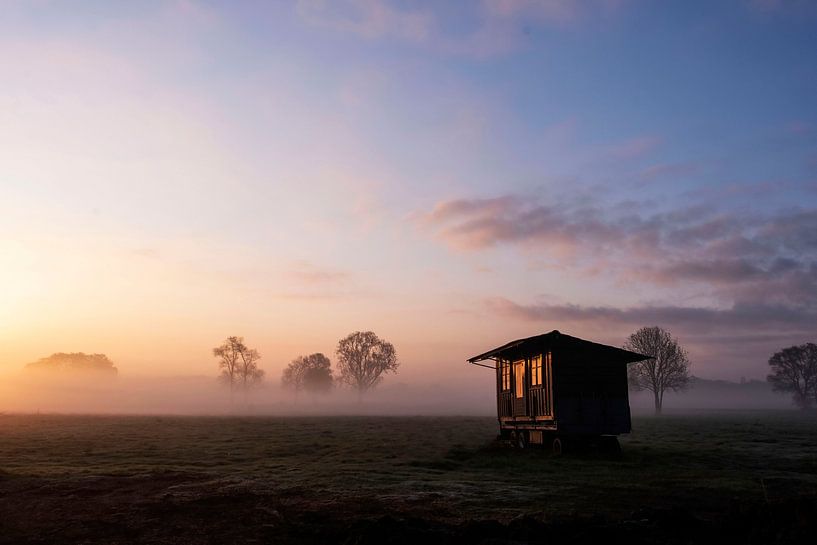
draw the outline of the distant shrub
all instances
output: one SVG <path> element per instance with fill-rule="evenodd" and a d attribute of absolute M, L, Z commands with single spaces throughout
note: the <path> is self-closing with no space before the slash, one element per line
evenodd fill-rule
<path fill-rule="evenodd" d="M 105 354 L 86 354 L 82 352 L 75 353 L 56 353 L 26 365 L 25 369 L 29 371 L 48 372 L 86 372 L 103 373 L 109 375 L 115 375 L 119 372 L 111 360 Z"/>

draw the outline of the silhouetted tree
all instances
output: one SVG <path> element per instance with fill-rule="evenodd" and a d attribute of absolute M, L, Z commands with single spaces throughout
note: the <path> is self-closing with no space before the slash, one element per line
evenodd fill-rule
<path fill-rule="evenodd" d="M 264 371 L 258 368 L 257 362 L 262 358 L 256 349 L 250 349 L 246 348 L 240 352 L 241 361 L 238 367 L 238 374 L 245 397 L 248 390 L 252 387 L 260 383 L 263 379 Z"/>
<path fill-rule="evenodd" d="M 226 339 L 222 345 L 213 349 L 213 355 L 219 358 L 219 367 L 221 371 L 220 379 L 229 386 L 232 394 L 238 378 L 238 369 L 239 353 L 243 346 L 243 338 L 232 336 Z"/>
<path fill-rule="evenodd" d="M 112 361 L 105 354 L 86 354 L 82 352 L 76 353 L 56 353 L 26 365 L 25 370 L 30 371 L 65 372 L 84 372 L 88 371 L 113 376 L 118 372 Z"/>
<path fill-rule="evenodd" d="M 817 344 L 807 343 L 802 345 L 786 348 L 774 354 L 769 360 L 772 371 L 767 377 L 774 390 L 793 393 L 793 402 L 803 410 L 810 408 L 813 402 L 817 402 Z"/>
<path fill-rule="evenodd" d="M 301 356 L 292 361 L 282 373 L 282 385 L 295 391 L 296 395 L 302 390 L 314 393 L 324 393 L 329 391 L 332 387 L 334 379 L 333 379 L 330 359 L 321 353 L 317 353 L 307 356 Z"/>
<path fill-rule="evenodd" d="M 365 332 L 355 332 L 340 340 L 337 347 L 338 365 L 341 380 L 357 390 L 359 398 L 367 391 L 376 386 L 382 379 L 382 374 L 386 372 L 395 372 L 399 365 L 393 345 L 377 337 L 375 333 L 369 331 Z"/>
<path fill-rule="evenodd" d="M 676 391 L 685 389 L 688 385 L 690 380 L 689 369 L 690 363 L 686 352 L 670 334 L 669 332 L 657 326 L 644 327 L 631 334 L 623 348 L 635 352 L 650 356 L 651 359 L 631 364 L 628 369 L 628 379 L 634 389 L 651 391 L 654 395 L 655 413 L 661 414 L 663 406 L 663 394 L 668 390 Z"/>
<path fill-rule="evenodd" d="M 264 372 L 256 367 L 260 356 L 257 350 L 248 348 L 244 343 L 243 337 L 230 336 L 220 346 L 213 349 L 213 355 L 219 358 L 219 366 L 221 373 L 220 379 L 229 386 L 232 400 L 235 386 L 241 387 L 245 396 L 248 389 L 261 381 Z"/>

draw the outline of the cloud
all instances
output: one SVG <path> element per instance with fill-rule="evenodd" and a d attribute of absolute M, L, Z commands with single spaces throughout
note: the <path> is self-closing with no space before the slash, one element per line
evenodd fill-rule
<path fill-rule="evenodd" d="M 797 332 L 807 334 L 813 332 L 813 324 L 817 322 L 817 309 L 799 309 L 781 305 L 751 304 L 738 304 L 725 308 L 666 306 L 640 306 L 624 308 L 571 305 L 550 305 L 546 303 L 520 304 L 501 297 L 486 300 L 486 305 L 491 312 L 523 321 L 542 322 L 592 323 L 605 326 L 613 324 L 618 327 L 630 328 L 650 324 L 654 324 L 691 334 L 729 334 L 744 333 L 748 330 L 765 333 L 784 331 L 788 333 Z"/>
<path fill-rule="evenodd" d="M 543 330 L 557 328 L 568 334 L 587 335 L 602 342 L 619 345 L 627 336 L 640 327 L 656 325 L 667 329 L 690 351 L 693 373 L 705 376 L 716 368 L 729 373 L 741 372 L 760 377 L 766 372 L 766 360 L 783 347 L 802 343 L 813 339 L 817 310 L 772 304 L 736 304 L 722 308 L 647 305 L 618 308 L 607 306 L 590 306 L 555 304 L 540 301 L 527 304 L 520 304 L 505 298 L 498 297 L 485 300 L 485 306 L 491 314 L 509 319 L 538 325 Z"/>
<path fill-rule="evenodd" d="M 587 210 L 577 210 L 567 213 L 559 207 L 535 204 L 514 194 L 485 199 L 458 199 L 439 202 L 427 215 L 418 216 L 420 223 L 436 230 L 439 237 L 456 248 L 474 250 L 505 243 L 533 242 L 544 245 L 578 245 L 580 238 L 597 243 L 614 240 L 617 234 L 617 226 L 582 217 Z"/>
<path fill-rule="evenodd" d="M 523 47 L 531 28 L 545 26 L 565 26 L 594 15 L 612 12 L 625 3 L 615 0 L 489 0 L 469 5 L 473 9 L 469 14 L 463 10 L 448 11 L 443 4 L 437 4 L 435 10 L 419 8 L 414 5 L 385 0 L 298 0 L 295 11 L 305 23 L 316 27 L 357 36 L 369 40 L 389 40 L 424 48 L 448 55 L 484 58 L 507 54 Z"/>
<path fill-rule="evenodd" d="M 510 19 L 531 19 L 541 21 L 562 23 L 576 19 L 581 12 L 582 3 L 571 0 L 483 0 L 482 8 L 485 13 L 491 16 Z"/>
<path fill-rule="evenodd" d="M 569 271 L 594 275 L 603 271 L 607 277 L 626 283 L 648 282 L 657 287 L 703 285 L 708 296 L 721 303 L 736 302 L 805 306 L 817 310 L 817 209 L 788 209 L 773 214 L 725 212 L 706 206 L 680 208 L 664 212 L 640 213 L 633 207 L 573 205 L 511 195 L 484 199 L 457 199 L 439 202 L 430 212 L 418 216 L 417 223 L 434 237 L 458 251 L 477 252 L 503 246 L 515 246 L 527 252 L 554 258 Z"/>
<path fill-rule="evenodd" d="M 614 12 L 624 7 L 628 2 L 624 0 L 483 0 L 481 6 L 482 12 L 491 17 L 529 21 L 533 21 L 551 24 L 561 24 L 570 23 L 588 17 L 594 13 L 607 13 Z"/>
<path fill-rule="evenodd" d="M 300 283 L 308 285 L 316 285 L 339 284 L 345 282 L 351 278 L 348 272 L 318 266 L 308 261 L 298 261 L 293 266 L 289 272 L 290 277 Z"/>
<path fill-rule="evenodd" d="M 660 211 L 637 202 L 579 203 L 510 194 L 482 199 L 455 199 L 439 202 L 427 213 L 418 215 L 416 225 L 456 251 L 483 253 L 510 248 L 537 259 L 558 263 L 560 274 L 583 277 L 591 287 L 600 275 L 636 295 L 643 287 L 657 303 L 623 305 L 572 304 L 551 298 L 538 297 L 528 301 L 500 296 L 484 300 L 486 309 L 493 316 L 534 324 L 543 330 L 560 329 L 617 344 L 633 331 L 645 325 L 661 325 L 680 338 L 705 369 L 715 362 L 722 369 L 744 369 L 758 376 L 764 372 L 767 357 L 782 347 L 813 339 L 817 322 L 817 209 L 793 208 L 769 212 L 721 207 L 710 204 L 678 207 Z M 758 189 L 749 185 L 745 190 L 752 193 Z"/>
<path fill-rule="evenodd" d="M 639 176 L 640 182 L 652 182 L 661 179 L 672 179 L 690 176 L 698 173 L 700 169 L 699 165 L 692 163 L 660 163 L 651 165 L 645 168 L 640 172 Z"/>
<path fill-rule="evenodd" d="M 646 156 L 660 146 L 663 140 L 659 136 L 650 135 L 648 136 L 642 136 L 626 140 L 610 147 L 608 151 L 609 155 L 616 159 L 638 159 Z"/>
<path fill-rule="evenodd" d="M 280 283 L 276 283 L 268 288 L 269 297 L 281 300 L 289 300 L 307 302 L 315 302 L 338 301 L 371 297 L 371 293 L 362 289 L 355 281 L 355 276 L 347 271 L 331 267 L 323 266 L 307 260 L 298 260 L 282 271 L 282 278 Z"/>
<path fill-rule="evenodd" d="M 387 2 L 379 0 L 356 0 L 338 1 L 316 0 L 298 0 L 296 10 L 302 19 L 312 25 L 337 31 L 351 33 L 366 39 L 390 38 L 417 44 L 424 43 L 429 40 L 435 20 L 431 13 L 413 9 L 400 9 Z"/>

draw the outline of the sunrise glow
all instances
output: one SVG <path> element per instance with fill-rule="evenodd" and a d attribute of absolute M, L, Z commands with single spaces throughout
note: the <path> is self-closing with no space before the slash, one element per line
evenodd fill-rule
<path fill-rule="evenodd" d="M 782 2 L 735 2 L 700 11 L 677 4 L 672 14 L 638 2 L 475 2 L 463 14 L 439 3 L 315 2 L 240 4 L 189 1 L 112 3 L 3 2 L 0 23 L 0 288 L 0 374 L 15 374 L 27 363 L 55 352 L 100 352 L 112 358 L 123 377 L 216 375 L 211 349 L 228 335 L 244 335 L 263 355 L 260 365 L 275 381 L 287 363 L 300 354 L 333 352 L 339 338 L 352 331 L 372 329 L 396 345 L 402 366 L 397 381 L 413 384 L 461 380 L 464 358 L 504 341 L 556 329 L 619 346 L 638 326 L 667 326 L 689 349 L 695 375 L 713 378 L 764 378 L 773 351 L 807 340 L 817 322 L 816 84 L 812 10 Z"/>

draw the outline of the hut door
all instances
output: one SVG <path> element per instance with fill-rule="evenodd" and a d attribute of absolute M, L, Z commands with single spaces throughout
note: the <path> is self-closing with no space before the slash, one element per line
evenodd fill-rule
<path fill-rule="evenodd" d="M 515 393 L 514 406 L 514 416 L 523 416 L 527 414 L 526 391 L 525 360 L 519 360 L 514 362 Z"/>

